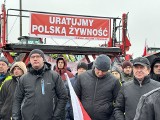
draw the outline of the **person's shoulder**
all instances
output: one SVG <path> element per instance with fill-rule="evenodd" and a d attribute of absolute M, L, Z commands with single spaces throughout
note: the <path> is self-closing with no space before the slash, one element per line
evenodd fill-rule
<path fill-rule="evenodd" d="M 160 87 L 155 89 L 154 89 L 151 91 L 143 95 L 144 98 L 149 98 L 149 97 L 153 98 L 153 96 L 157 96 L 158 95 L 159 97 L 160 93 Z"/>
<path fill-rule="evenodd" d="M 153 79 L 150 79 L 150 83 L 157 85 L 159 85 L 160 87 L 160 82 L 157 81 Z"/>
<path fill-rule="evenodd" d="M 46 71 L 50 74 L 57 75 L 59 74 L 55 71 L 53 70 L 50 70 Z"/>
<path fill-rule="evenodd" d="M 144 102 L 148 104 L 156 104 L 157 99 L 159 102 L 160 98 L 160 87 L 158 88 L 157 88 L 143 95 L 141 96 L 143 97 L 141 97 Z"/>
<path fill-rule="evenodd" d="M 12 82 L 12 79 L 11 79 L 4 81 L 3 86 L 6 86 Z"/>
<path fill-rule="evenodd" d="M 125 82 L 123 84 L 124 87 L 128 87 L 132 85 L 134 85 L 134 81 L 132 80 Z"/>
<path fill-rule="evenodd" d="M 109 71 L 106 75 L 106 77 L 104 79 L 110 80 L 111 82 L 116 83 L 116 81 L 118 81 L 116 77 L 110 72 Z"/>
<path fill-rule="evenodd" d="M 95 77 L 94 76 L 92 70 L 88 70 L 84 72 L 77 76 L 77 79 L 81 79 L 79 80 L 86 78 L 90 77 L 89 78 Z"/>

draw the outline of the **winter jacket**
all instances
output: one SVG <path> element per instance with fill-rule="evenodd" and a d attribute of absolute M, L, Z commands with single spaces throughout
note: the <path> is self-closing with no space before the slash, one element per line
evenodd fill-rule
<path fill-rule="evenodd" d="M 65 107 L 68 97 L 63 82 L 60 77 L 57 73 L 51 70 L 51 66 L 49 63 L 45 63 L 42 69 L 38 70 L 33 69 L 30 63 L 28 67 L 29 72 L 21 77 L 19 83 L 15 92 L 15 98 L 13 103 L 12 114 L 13 120 L 59 120 L 63 120 L 64 115 Z"/>
<path fill-rule="evenodd" d="M 93 120 L 111 120 L 114 107 L 113 105 L 116 98 L 119 90 L 120 88 L 120 84 L 118 80 L 109 72 L 107 72 L 107 74 L 101 78 L 96 77 L 95 72 L 94 70 L 89 70 L 79 75 L 75 84 L 74 88 L 77 95 L 82 103 L 83 106 L 91 118 Z"/>
<path fill-rule="evenodd" d="M 151 65 L 151 69 L 150 74 L 151 78 L 159 82 L 160 82 L 160 75 L 159 74 L 155 74 L 153 70 L 154 69 L 154 65 L 158 62 L 160 63 L 160 58 L 155 58 L 152 63 Z"/>
<path fill-rule="evenodd" d="M 142 82 L 141 85 L 135 77 L 134 78 L 133 80 L 128 82 L 124 83 L 117 97 L 115 105 L 114 114 L 116 120 L 133 120 L 134 117 L 136 112 L 136 108 L 138 103 L 141 96 L 150 91 L 156 88 L 160 87 L 160 83 L 155 81 L 149 78 L 151 77 L 147 76 L 146 76 Z"/>
<path fill-rule="evenodd" d="M 10 119 L 12 115 L 12 108 L 14 93 L 16 88 L 17 82 L 19 78 L 20 77 L 12 77 L 12 80 L 9 80 L 5 82 L 4 83 L 0 92 L 0 118 L 6 120 L 10 120 Z"/>
<path fill-rule="evenodd" d="M 122 79 L 126 82 L 131 81 L 133 78 L 133 73 L 129 74 L 131 75 L 125 74 L 123 71 L 122 73 Z"/>
<path fill-rule="evenodd" d="M 58 58 L 56 62 L 56 66 L 55 70 L 58 74 L 59 72 L 59 76 L 60 75 L 62 80 L 66 80 L 64 73 L 68 73 L 67 74 L 69 78 L 75 77 L 74 76 L 71 72 L 67 70 L 67 63 L 65 59 L 63 58 Z M 59 60 L 63 60 L 64 62 L 64 68 L 62 69 L 58 69 L 58 62 Z"/>
<path fill-rule="evenodd" d="M 160 113 L 159 115 L 160 109 L 160 88 L 158 88 L 151 91 L 152 92 L 147 93 L 141 97 L 140 102 L 139 100 L 138 106 L 136 112 L 136 114 L 134 120 L 160 120 Z"/>
<path fill-rule="evenodd" d="M 4 82 L 12 79 L 12 76 L 9 75 L 9 71 L 8 73 L 4 75 L 0 75 L 0 90 L 2 86 L 3 86 Z"/>
<path fill-rule="evenodd" d="M 14 95 L 17 84 L 17 83 L 19 80 L 20 76 L 16 76 L 16 77 L 14 76 L 13 71 L 15 67 L 18 67 L 23 71 L 24 75 L 27 71 L 26 66 L 23 62 L 19 61 L 20 62 L 15 62 L 10 69 L 10 74 L 13 75 L 11 80 L 8 80 L 4 82 L 0 92 L 0 115 L 1 119 L 6 120 L 10 120 L 10 119 L 12 115 L 12 107 Z"/>
<path fill-rule="evenodd" d="M 75 84 L 77 80 L 78 74 L 77 72 L 74 77 L 70 78 L 70 81 L 73 87 L 74 87 Z"/>

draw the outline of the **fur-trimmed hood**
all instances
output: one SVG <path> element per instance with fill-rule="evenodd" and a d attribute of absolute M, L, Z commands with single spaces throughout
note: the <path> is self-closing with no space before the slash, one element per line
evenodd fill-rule
<path fill-rule="evenodd" d="M 28 71 L 27 70 L 25 63 L 21 61 L 18 62 L 16 62 L 11 66 L 10 70 L 10 74 L 13 74 L 13 70 L 15 66 L 16 68 L 16 66 L 20 68 L 20 70 L 21 68 L 24 74 Z"/>

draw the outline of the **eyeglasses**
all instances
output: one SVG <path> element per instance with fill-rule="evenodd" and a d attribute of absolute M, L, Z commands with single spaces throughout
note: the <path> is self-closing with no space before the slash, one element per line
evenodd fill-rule
<path fill-rule="evenodd" d="M 154 65 L 154 68 L 156 68 L 160 67 L 160 65 Z"/>
<path fill-rule="evenodd" d="M 33 55 L 35 56 L 30 56 L 31 59 L 37 58 L 38 59 L 42 57 L 39 55 Z"/>

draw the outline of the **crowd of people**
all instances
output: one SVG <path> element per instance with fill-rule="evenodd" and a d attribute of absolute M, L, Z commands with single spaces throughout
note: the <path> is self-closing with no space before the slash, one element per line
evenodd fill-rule
<path fill-rule="evenodd" d="M 160 118 L 159 112 L 160 108 L 160 58 L 155 58 L 151 64 L 148 59 L 144 57 L 138 57 L 131 61 L 125 61 L 112 65 L 111 59 L 106 55 L 102 54 L 97 57 L 93 63 L 91 69 L 86 62 L 79 62 L 77 65 L 77 72 L 74 76 L 71 69 L 67 67 L 67 61 L 62 57 L 57 58 L 54 68 L 46 61 L 43 51 L 39 49 L 35 49 L 30 52 L 29 57 L 29 62 L 26 66 L 22 61 L 14 62 L 10 67 L 8 60 L 2 56 L 0 59 L 0 120 L 74 120 L 74 116 L 67 81 L 65 77 L 66 72 L 68 76 L 76 94 L 83 106 L 86 111 L 92 120 L 159 120 Z"/>

